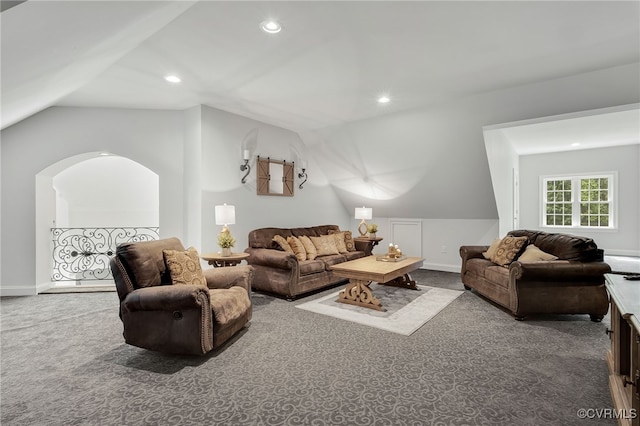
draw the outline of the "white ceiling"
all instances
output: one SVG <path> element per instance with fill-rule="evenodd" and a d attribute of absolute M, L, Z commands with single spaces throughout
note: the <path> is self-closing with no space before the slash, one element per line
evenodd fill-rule
<path fill-rule="evenodd" d="M 505 139 L 510 141 L 517 154 L 522 155 L 599 148 L 635 144 L 640 143 L 640 103 L 626 106 L 583 112 L 530 120 L 526 123 L 520 123 L 508 124 L 499 130 Z"/>
<path fill-rule="evenodd" d="M 498 2 L 475 1 L 347 2 L 310 1 L 290 2 L 201 1 L 193 2 L 62 1 L 58 2 L 30 0 L 2 12 L 2 128 L 53 105 L 173 109 L 183 109 L 202 104 L 297 131 L 307 131 L 409 109 L 439 104 L 474 94 L 626 64 L 640 62 L 640 3 L 636 1 Z M 270 36 L 259 29 L 260 22 L 270 17 L 282 21 L 284 31 Z M 182 84 L 169 84 L 162 78 L 169 73 L 181 76 Z M 392 98 L 390 104 L 378 105 L 375 98 L 384 93 Z M 536 128 L 537 137 L 544 137 L 552 127 Z M 521 136 L 523 145 L 531 134 Z"/>

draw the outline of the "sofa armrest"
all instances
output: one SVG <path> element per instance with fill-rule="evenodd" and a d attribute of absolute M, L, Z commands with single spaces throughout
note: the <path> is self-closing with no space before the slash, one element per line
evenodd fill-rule
<path fill-rule="evenodd" d="M 251 284 L 253 280 L 254 271 L 252 267 L 248 265 L 237 265 L 239 266 L 227 267 L 223 267 L 206 269 L 203 271 L 206 279 L 208 288 L 213 289 L 222 289 L 229 288 L 233 286 L 238 286 L 244 288 L 251 295 Z"/>
<path fill-rule="evenodd" d="M 250 257 L 246 261 L 251 265 L 258 265 L 280 269 L 291 270 L 295 268 L 298 263 L 296 256 L 292 253 L 288 253 L 280 250 L 259 248 L 249 248 L 244 251 L 250 254 Z"/>
<path fill-rule="evenodd" d="M 509 267 L 511 277 L 523 281 L 548 281 L 567 282 L 585 280 L 595 281 L 599 279 L 604 279 L 604 274 L 611 272 L 610 266 L 604 262 L 585 262 L 561 261 L 535 262 L 525 263 L 518 261 L 512 262 Z"/>
<path fill-rule="evenodd" d="M 484 259 L 482 253 L 488 250 L 489 246 L 461 246 L 459 250 L 460 255 L 462 259 L 461 270 L 463 274 L 466 269 L 466 264 L 467 260 L 474 258 L 480 258 Z"/>
<path fill-rule="evenodd" d="M 147 311 L 171 311 L 189 309 L 200 309 L 204 305 L 209 305 L 209 295 L 207 287 L 194 285 L 165 285 L 161 286 L 146 287 L 134 290 L 127 295 L 122 303 L 122 309 L 124 312 Z"/>
<path fill-rule="evenodd" d="M 463 261 L 468 259 L 475 258 L 484 258 L 482 253 L 488 250 L 489 246 L 461 246 L 459 250 L 460 251 L 460 255 Z"/>

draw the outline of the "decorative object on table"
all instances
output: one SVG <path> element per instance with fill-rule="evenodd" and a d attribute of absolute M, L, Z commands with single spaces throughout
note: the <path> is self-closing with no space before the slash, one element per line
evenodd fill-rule
<path fill-rule="evenodd" d="M 235 239 L 232 235 L 228 227 L 231 224 L 235 224 L 235 206 L 225 204 L 216 206 L 215 207 L 215 217 L 216 225 L 224 225 L 218 237 L 218 244 L 222 249 L 222 255 L 227 256 L 231 255 L 231 249 L 235 244 Z"/>
<path fill-rule="evenodd" d="M 369 238 L 376 238 L 376 234 L 378 229 L 377 224 L 371 224 L 367 226 L 367 230 L 369 234 Z"/>
<path fill-rule="evenodd" d="M 355 219 L 362 219 L 358 227 L 359 232 L 361 237 L 365 237 L 367 233 L 368 228 L 365 220 L 372 220 L 372 208 L 367 208 L 363 206 L 362 208 L 355 208 Z"/>
<path fill-rule="evenodd" d="M 388 247 L 388 251 L 385 255 L 377 256 L 376 259 L 380 261 L 392 262 L 396 262 L 405 259 L 406 257 L 402 252 L 400 248 L 392 243 L 390 243 Z"/>

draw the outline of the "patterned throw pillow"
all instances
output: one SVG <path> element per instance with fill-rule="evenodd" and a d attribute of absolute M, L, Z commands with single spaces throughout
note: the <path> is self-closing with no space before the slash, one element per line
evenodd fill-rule
<path fill-rule="evenodd" d="M 331 235 L 333 235 L 336 246 L 337 249 L 339 253 L 345 253 L 348 251 L 345 243 L 344 232 L 336 232 Z"/>
<path fill-rule="evenodd" d="M 520 256 L 517 260 L 523 262 L 549 261 L 558 259 L 558 257 L 554 255 L 545 252 L 540 249 L 536 246 L 532 244 L 527 246 L 524 252 Z"/>
<path fill-rule="evenodd" d="M 344 231 L 345 239 L 345 244 L 347 248 L 348 251 L 351 252 L 356 251 L 355 243 L 353 239 L 352 232 L 350 231 Z"/>
<path fill-rule="evenodd" d="M 351 252 L 356 250 L 351 231 L 343 231 L 329 230 L 327 234 L 338 236 L 336 239 L 336 246 L 341 254 L 342 253 Z"/>
<path fill-rule="evenodd" d="M 324 235 L 319 237 L 315 237 L 311 236 L 310 238 L 317 251 L 317 255 L 320 256 L 326 255 L 339 254 L 338 250 L 335 243 L 335 239 L 333 235 Z"/>
<path fill-rule="evenodd" d="M 185 251 L 173 250 L 163 250 L 163 256 L 171 277 L 172 284 L 191 285 L 199 285 L 206 286 L 206 281 L 201 267 L 198 253 L 195 248 L 191 247 Z"/>
<path fill-rule="evenodd" d="M 508 237 L 503 238 L 491 259 L 492 262 L 502 266 L 508 266 L 523 250 L 528 240 L 527 236 L 519 237 L 506 236 Z"/>
<path fill-rule="evenodd" d="M 287 238 L 287 242 L 292 249 L 294 253 L 299 261 L 303 261 L 307 259 L 307 254 L 304 246 L 300 240 L 297 237 L 291 236 Z"/>
<path fill-rule="evenodd" d="M 290 253 L 294 253 L 293 249 L 292 249 L 285 238 L 279 235 L 275 235 L 272 240 L 278 244 L 284 251 Z"/>
<path fill-rule="evenodd" d="M 500 244 L 502 240 L 503 239 L 497 238 L 491 243 L 491 244 L 487 251 L 482 253 L 485 259 L 490 260 L 494 255 L 496 250 Z"/>
<path fill-rule="evenodd" d="M 317 251 L 314 245 L 308 236 L 303 236 L 299 237 L 300 242 L 302 243 L 305 249 L 307 257 L 307 260 L 314 260 L 317 256 Z"/>

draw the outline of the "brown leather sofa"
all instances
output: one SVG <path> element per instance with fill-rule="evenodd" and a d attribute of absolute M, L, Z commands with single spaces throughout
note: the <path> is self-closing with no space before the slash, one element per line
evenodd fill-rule
<path fill-rule="evenodd" d="M 313 260 L 300 261 L 294 254 L 283 251 L 273 240 L 274 236 L 279 235 L 286 239 L 290 236 L 319 236 L 328 235 L 330 231 L 339 232 L 339 227 L 335 225 L 324 225 L 315 227 L 293 228 L 263 228 L 250 231 L 248 238 L 248 247 L 245 252 L 250 254 L 247 262 L 254 268 L 255 272 L 252 289 L 281 296 L 291 300 L 302 294 L 334 285 L 346 280 L 334 275 L 330 268 L 333 265 L 365 256 L 364 247 L 355 242 L 356 251 L 332 255 L 320 256 Z"/>
<path fill-rule="evenodd" d="M 252 316 L 251 289 L 253 269 L 249 266 L 203 269 L 207 286 L 199 285 L 172 284 L 171 277 L 164 260 L 163 249 L 185 251 L 180 239 L 171 238 L 153 241 L 120 244 L 110 263 L 120 301 L 120 317 L 124 326 L 123 336 L 128 344 L 156 351 L 179 354 L 204 354 L 220 346 L 245 326 Z"/>
<path fill-rule="evenodd" d="M 609 265 L 603 261 L 603 250 L 599 249 L 592 239 L 565 234 L 526 230 L 514 230 L 506 235 L 517 237 L 528 236 L 528 244 L 533 244 L 544 252 L 557 256 L 557 260 L 531 262 L 522 262 L 516 259 L 506 267 L 497 265 L 482 255 L 490 246 L 460 246 L 460 255 L 462 259 L 461 278 L 466 289 L 473 289 L 483 296 L 510 310 L 517 320 L 522 320 L 526 315 L 541 314 L 589 314 L 592 321 L 600 321 L 608 311 L 608 298 L 604 283 L 604 274 L 611 272 Z"/>

